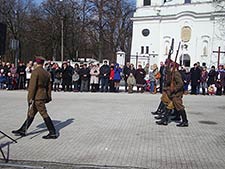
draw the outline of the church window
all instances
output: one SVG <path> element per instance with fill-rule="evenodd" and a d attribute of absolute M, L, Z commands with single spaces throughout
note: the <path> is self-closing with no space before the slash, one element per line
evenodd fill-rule
<path fill-rule="evenodd" d="M 206 41 L 203 41 L 202 55 L 205 56 L 209 55 L 208 54 L 208 41 L 204 40 Z"/>
<path fill-rule="evenodd" d="M 144 54 L 144 46 L 141 46 L 141 54 Z"/>
<path fill-rule="evenodd" d="M 186 4 L 187 3 L 191 3 L 191 0 L 185 0 L 184 3 Z"/>
<path fill-rule="evenodd" d="M 143 29 L 142 31 L 142 35 L 146 37 L 150 34 L 150 30 L 148 29 Z"/>
<path fill-rule="evenodd" d="M 169 53 L 169 41 L 165 41 L 164 48 L 165 46 L 164 50 L 165 48 L 164 52 L 164 55 L 168 55 Z"/>
<path fill-rule="evenodd" d="M 151 0 L 144 0 L 144 6 L 148 6 L 151 5 Z"/>
<path fill-rule="evenodd" d="M 149 46 L 146 46 L 146 54 L 149 54 Z"/>

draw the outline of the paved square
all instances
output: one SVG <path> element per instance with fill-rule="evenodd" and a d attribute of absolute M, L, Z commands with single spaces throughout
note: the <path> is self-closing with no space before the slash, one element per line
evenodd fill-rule
<path fill-rule="evenodd" d="M 0 91 L 0 130 L 17 139 L 18 144 L 10 144 L 9 148 L 10 160 L 38 161 L 51 162 L 74 164 L 85 166 L 95 166 L 95 168 L 129 168 L 170 169 L 179 169 L 183 168 L 188 169 L 225 169 L 225 107 L 224 96 L 184 96 L 184 101 L 190 124 L 189 128 L 178 128 L 174 122 L 171 123 L 167 126 L 158 126 L 150 112 L 155 110 L 159 103 L 160 94 L 155 95 L 151 95 L 147 93 L 142 94 L 110 93 L 53 93 L 53 101 L 47 107 L 49 113 L 61 136 L 55 140 L 43 140 L 42 136 L 47 134 L 43 121 L 39 113 L 29 129 L 29 135 L 22 138 L 15 137 L 10 131 L 19 128 L 26 116 L 27 105 L 26 100 L 27 91 Z M 0 136 L 0 143 L 5 153 L 8 147 L 4 145 L 8 140 Z"/>

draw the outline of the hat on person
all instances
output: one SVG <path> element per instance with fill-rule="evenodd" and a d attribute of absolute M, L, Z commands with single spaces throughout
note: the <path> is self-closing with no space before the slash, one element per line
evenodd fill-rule
<path fill-rule="evenodd" d="M 35 59 L 35 62 L 38 64 L 43 64 L 45 62 L 45 58 L 41 56 L 37 56 Z"/>

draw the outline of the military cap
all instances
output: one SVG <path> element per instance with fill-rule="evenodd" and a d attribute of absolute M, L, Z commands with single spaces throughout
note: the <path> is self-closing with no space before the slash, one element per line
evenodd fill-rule
<path fill-rule="evenodd" d="M 45 62 L 45 58 L 41 56 L 37 56 L 35 59 L 35 62 L 38 64 L 43 64 Z"/>

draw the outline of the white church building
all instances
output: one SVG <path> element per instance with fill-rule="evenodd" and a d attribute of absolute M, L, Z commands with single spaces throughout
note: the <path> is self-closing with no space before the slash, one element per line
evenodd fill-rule
<path fill-rule="evenodd" d="M 217 68 L 218 60 L 218 46 L 221 50 L 220 59 L 219 64 L 225 64 L 225 52 L 221 53 L 225 50 L 225 11 L 218 8 L 214 0 L 136 0 L 136 10 L 132 19 L 133 23 L 133 30 L 131 51 L 130 62 L 134 64 L 135 66 L 140 64 L 144 67 L 147 62 L 151 65 L 155 63 L 158 65 L 167 58 L 172 39 L 174 37 L 174 52 L 171 57 L 174 61 L 179 42 L 181 42 L 181 45 L 177 59 L 177 62 L 187 67 L 192 67 L 194 63 L 198 62 L 202 65 L 210 67 L 214 64 Z"/>

